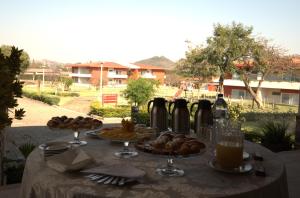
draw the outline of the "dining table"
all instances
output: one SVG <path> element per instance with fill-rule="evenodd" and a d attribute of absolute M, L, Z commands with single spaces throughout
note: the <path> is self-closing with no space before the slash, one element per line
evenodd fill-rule
<path fill-rule="evenodd" d="M 255 168 L 249 172 L 241 173 L 229 173 L 216 170 L 208 164 L 215 157 L 208 144 L 205 151 L 198 155 L 193 155 L 189 157 L 175 157 L 174 160 L 176 166 L 184 170 L 184 176 L 178 177 L 160 176 L 156 171 L 157 167 L 165 166 L 168 156 L 148 153 L 138 150 L 138 156 L 130 158 L 121 158 L 114 155 L 114 153 L 122 149 L 124 145 L 121 143 L 95 137 L 84 136 L 80 138 L 86 140 L 88 145 L 80 146 L 82 150 L 94 159 L 95 166 L 108 166 L 117 164 L 133 166 L 145 172 L 145 175 L 137 181 L 123 186 L 109 185 L 99 184 L 88 179 L 83 173 L 78 171 L 66 172 L 59 172 L 51 168 L 47 165 L 45 157 L 41 154 L 41 150 L 37 148 L 31 153 L 27 159 L 23 175 L 20 194 L 21 198 L 94 198 L 103 197 L 118 198 L 122 197 L 139 198 L 174 198 L 181 197 L 192 198 L 217 197 L 240 198 L 288 198 L 288 190 L 285 166 L 277 155 L 264 147 L 258 144 L 247 141 L 244 142 L 244 150 L 251 155 L 246 162 L 256 167 L 256 163 L 260 163 L 265 169 L 265 176 L 260 176 L 256 174 Z M 252 159 L 251 154 L 258 152 L 263 156 L 263 161 L 258 162 Z M 74 137 L 71 135 L 58 139 L 60 141 L 69 141 Z M 129 149 L 135 149 L 132 142 Z"/>

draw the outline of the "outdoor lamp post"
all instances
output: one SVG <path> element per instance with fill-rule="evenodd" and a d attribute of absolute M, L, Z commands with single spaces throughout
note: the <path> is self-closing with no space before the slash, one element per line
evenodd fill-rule
<path fill-rule="evenodd" d="M 42 91 L 44 91 L 45 79 L 45 70 L 46 66 L 44 64 L 42 67 Z"/>
<path fill-rule="evenodd" d="M 102 91 L 103 83 L 103 62 L 101 62 L 100 65 L 100 87 L 99 88 L 100 92 L 99 101 L 101 100 L 102 103 L 102 99 L 103 89 Z"/>

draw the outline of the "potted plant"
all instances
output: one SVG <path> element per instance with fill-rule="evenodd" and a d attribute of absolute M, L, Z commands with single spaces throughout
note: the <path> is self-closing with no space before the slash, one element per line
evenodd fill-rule
<path fill-rule="evenodd" d="M 11 51 L 9 56 L 4 55 L 0 48 L 0 99 L 1 97 L 0 106 L 0 183 L 3 184 L 3 180 L 4 176 L 3 172 L 4 168 L 5 134 L 5 128 L 11 125 L 13 118 L 17 119 L 21 119 L 24 115 L 25 111 L 22 109 L 15 109 L 18 105 L 16 98 L 21 97 L 22 95 L 22 82 L 18 81 L 18 77 L 21 72 L 22 60 L 21 61 L 22 50 L 18 50 L 18 49 L 12 46 Z"/>

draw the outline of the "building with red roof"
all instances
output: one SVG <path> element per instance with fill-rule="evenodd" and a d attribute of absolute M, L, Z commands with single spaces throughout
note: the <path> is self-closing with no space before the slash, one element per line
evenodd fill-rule
<path fill-rule="evenodd" d="M 67 66 L 71 68 L 71 73 L 70 75 L 74 81 L 74 83 L 80 84 L 87 85 L 99 86 L 101 77 L 101 66 L 102 68 L 102 79 L 103 85 L 118 86 L 126 85 L 129 78 L 136 78 L 138 77 L 159 80 L 160 84 L 164 84 L 165 74 L 165 69 L 161 67 L 148 65 L 124 63 L 126 64 L 113 62 L 92 62 L 88 63 L 72 64 Z"/>
<path fill-rule="evenodd" d="M 276 71 L 266 76 L 264 80 L 261 85 L 261 89 L 260 98 L 267 103 L 273 103 L 294 105 L 298 105 L 299 98 L 300 82 L 300 57 L 293 57 L 291 66 L 285 71 Z M 224 82 L 224 93 L 225 97 L 229 97 L 233 99 L 252 99 L 251 95 L 247 91 L 243 82 L 237 73 L 232 75 L 226 75 Z M 259 73 L 257 74 L 252 74 L 248 77 L 251 79 L 250 85 L 255 91 L 261 77 Z M 218 84 L 218 78 L 213 82 Z"/>

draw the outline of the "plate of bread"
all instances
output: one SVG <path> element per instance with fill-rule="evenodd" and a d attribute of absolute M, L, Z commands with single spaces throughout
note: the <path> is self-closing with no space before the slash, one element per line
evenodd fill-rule
<path fill-rule="evenodd" d="M 136 143 L 135 146 L 138 150 L 148 153 L 156 154 L 161 155 L 173 155 L 185 157 L 202 154 L 206 151 L 206 147 L 204 143 L 195 138 L 190 137 L 183 134 L 179 134 L 168 132 L 164 132 L 166 133 L 163 133 L 158 137 L 154 140 L 141 142 L 141 141 Z"/>
<path fill-rule="evenodd" d="M 116 142 L 121 142 L 128 141 L 132 142 L 137 141 L 143 139 L 150 139 L 154 134 L 155 130 L 150 128 L 144 127 L 137 127 L 132 121 L 123 119 L 121 123 L 121 126 L 119 127 L 102 128 L 98 134 L 100 138 L 105 139 Z"/>
<path fill-rule="evenodd" d="M 52 129 L 54 128 L 61 129 L 70 129 L 74 130 L 87 129 L 99 129 L 101 128 L 103 124 L 102 121 L 89 117 L 85 117 L 79 116 L 75 118 L 70 118 L 66 116 L 55 116 L 57 117 L 53 117 L 47 122 L 47 126 Z"/>

